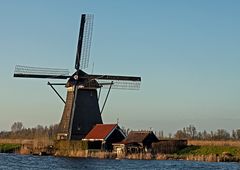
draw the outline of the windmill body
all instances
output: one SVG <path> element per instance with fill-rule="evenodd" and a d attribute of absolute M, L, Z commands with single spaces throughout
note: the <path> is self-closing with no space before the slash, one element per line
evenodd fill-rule
<path fill-rule="evenodd" d="M 82 88 L 77 89 L 77 95 L 78 93 L 76 100 L 75 108 L 73 112 L 72 111 L 72 107 L 74 99 L 74 88 L 69 87 L 68 89 L 67 87 L 67 95 L 66 102 L 62 116 L 59 126 L 58 137 L 58 139 L 64 139 L 68 138 L 69 135 L 71 135 L 70 139 L 81 139 L 92 129 L 94 125 L 103 123 L 102 120 L 98 103 L 97 94 L 97 90 L 95 89 L 80 89 Z M 73 113 L 73 114 L 71 117 L 72 112 Z"/>
<path fill-rule="evenodd" d="M 89 86 L 87 87 L 83 87 L 81 82 L 79 85 L 74 82 L 77 81 L 73 78 L 76 77 L 77 73 L 72 76 L 71 76 L 66 85 L 67 90 L 67 94 L 65 106 L 59 126 L 58 134 L 57 138 L 60 139 L 67 139 L 69 138 L 74 140 L 81 139 L 86 136 L 87 133 L 97 124 L 103 124 L 100 112 L 99 104 L 98 103 L 97 89 L 98 88 Z"/>
<path fill-rule="evenodd" d="M 109 88 L 109 92 L 111 88 L 120 89 L 139 89 L 141 80 L 141 77 L 125 76 L 106 75 L 88 74 L 82 70 L 88 66 L 92 33 L 93 19 L 93 15 L 82 14 L 81 19 L 75 64 L 76 72 L 70 77 L 68 70 L 64 69 L 43 68 L 22 66 L 17 65 L 15 68 L 14 77 L 29 78 L 36 78 L 59 79 L 68 79 L 67 83 L 48 83 L 65 104 L 64 110 L 62 116 L 60 123 L 57 137 L 59 140 L 63 139 L 74 140 L 78 140 L 84 138 L 91 129 L 97 124 L 102 124 L 103 122 L 101 116 L 102 111 L 104 106 L 100 112 L 99 102 L 100 92 L 102 87 Z M 65 85 L 67 92 L 66 101 L 63 99 L 53 86 L 55 85 Z"/>

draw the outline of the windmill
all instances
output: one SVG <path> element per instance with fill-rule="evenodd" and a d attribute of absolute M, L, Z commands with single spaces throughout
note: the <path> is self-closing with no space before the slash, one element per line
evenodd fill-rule
<path fill-rule="evenodd" d="M 84 138 L 91 129 L 97 124 L 102 124 L 103 122 L 101 116 L 104 107 L 108 97 L 109 93 L 112 88 L 119 89 L 139 89 L 140 87 L 141 77 L 125 76 L 106 75 L 88 74 L 82 70 L 88 67 L 90 52 L 91 41 L 92 37 L 93 19 L 93 15 L 87 14 L 82 14 L 81 19 L 79 36 L 78 40 L 76 57 L 75 64 L 75 72 L 71 75 L 69 75 L 69 71 L 65 69 L 45 68 L 16 65 L 14 73 L 14 77 L 29 78 L 63 79 L 68 79 L 66 83 L 52 83 L 48 82 L 48 84 L 56 93 L 65 104 L 62 116 L 59 127 L 57 138 L 60 139 L 66 139 L 73 140 L 80 139 Z M 65 85 L 67 92 L 66 101 L 64 100 L 54 87 L 56 85 Z M 104 88 L 108 88 L 108 91 L 101 110 L 100 111 L 99 104 L 99 99 L 102 87 Z"/>

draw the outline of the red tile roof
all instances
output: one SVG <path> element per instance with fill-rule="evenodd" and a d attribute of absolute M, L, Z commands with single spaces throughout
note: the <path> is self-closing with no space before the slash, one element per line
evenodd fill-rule
<path fill-rule="evenodd" d="M 87 135 L 84 139 L 85 140 L 103 140 L 107 137 L 108 137 L 111 132 L 119 125 L 116 124 L 96 124 L 94 127 Z"/>

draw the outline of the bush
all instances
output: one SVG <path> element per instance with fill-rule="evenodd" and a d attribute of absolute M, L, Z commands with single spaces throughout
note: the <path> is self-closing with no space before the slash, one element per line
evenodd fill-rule
<path fill-rule="evenodd" d="M 3 153 L 11 153 L 15 152 L 20 149 L 21 145 L 19 144 L 0 144 L 0 152 Z"/>

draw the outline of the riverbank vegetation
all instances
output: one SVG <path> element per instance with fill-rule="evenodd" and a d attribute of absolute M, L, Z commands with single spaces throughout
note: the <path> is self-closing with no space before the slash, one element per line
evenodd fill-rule
<path fill-rule="evenodd" d="M 182 159 L 186 160 L 209 161 L 234 161 L 239 162 L 240 158 L 240 129 L 232 130 L 231 133 L 224 129 L 220 129 L 213 131 L 208 132 L 205 130 L 201 132 L 196 129 L 192 124 L 187 127 L 185 127 L 180 130 L 177 130 L 175 134 L 171 134 L 165 135 L 163 131 L 154 131 L 155 135 L 160 139 L 188 139 L 188 146 L 170 154 L 162 153 L 144 153 L 130 154 L 124 155 L 119 158 L 128 159 L 150 159 L 165 160 L 172 159 L 177 160 Z M 28 152 L 30 146 L 39 150 L 42 148 L 46 148 L 49 146 L 53 146 L 54 140 L 55 142 L 58 126 L 58 124 L 52 125 L 48 127 L 39 125 L 35 127 L 31 128 L 25 128 L 21 122 L 16 122 L 12 124 L 11 131 L 0 131 L 0 152 L 7 152 L 9 153 L 23 150 L 27 148 Z M 83 142 L 77 142 L 69 144 L 68 141 L 60 143 L 56 141 L 53 149 L 59 150 L 55 154 L 59 156 L 93 157 L 102 158 L 112 158 L 116 157 L 117 153 L 99 151 L 97 152 L 89 152 L 86 148 L 86 144 Z M 127 135 L 130 130 L 123 127 L 123 130 Z M 58 149 L 63 148 L 65 149 Z"/>
<path fill-rule="evenodd" d="M 204 140 L 204 141 L 208 140 L 209 141 L 230 141 L 228 140 L 235 141 L 240 141 L 240 129 L 236 129 L 229 132 L 227 130 L 223 129 L 218 129 L 215 131 L 209 131 L 205 130 L 201 131 L 197 131 L 196 127 L 194 125 L 190 125 L 188 126 L 183 128 L 179 130 L 172 134 L 171 133 L 167 134 L 160 130 L 158 131 L 154 131 L 155 135 L 160 139 L 173 139 L 171 138 L 178 139 L 196 140 L 199 141 Z M 18 139 L 33 139 L 37 137 L 41 137 L 48 138 L 52 140 L 56 139 L 57 130 L 58 128 L 58 124 L 56 124 L 48 126 L 37 125 L 36 127 L 30 128 L 25 128 L 22 122 L 14 122 L 11 127 L 11 131 L 1 131 L 0 134 L 0 138 L 5 139 L 3 138 Z M 122 128 L 126 135 L 131 131 L 131 129 L 123 127 Z"/>
<path fill-rule="evenodd" d="M 174 153 L 168 154 L 160 153 L 150 154 L 152 153 L 147 153 L 129 154 L 121 156 L 122 159 L 138 159 L 153 160 L 151 159 L 158 160 L 188 160 L 197 161 L 218 162 L 240 162 L 240 149 L 239 147 L 227 146 L 187 146 L 187 147 L 178 151 Z"/>
<path fill-rule="evenodd" d="M 0 144 L 0 153 L 12 153 L 16 152 L 20 150 L 21 146 L 20 144 Z"/>
<path fill-rule="evenodd" d="M 236 156 L 240 157 L 240 149 L 239 147 L 229 146 L 195 146 L 191 145 L 193 146 L 187 146 L 187 147 L 183 149 L 178 151 L 177 154 L 180 155 L 208 155 L 212 154 L 221 155 L 223 154 L 231 156 Z"/>
<path fill-rule="evenodd" d="M 64 152 L 60 150 L 58 150 L 55 154 L 55 156 L 79 157 L 85 158 L 112 159 L 129 159 L 150 160 L 187 160 L 198 161 L 219 162 L 240 162 L 240 149 L 237 147 L 233 147 L 225 146 L 227 147 L 215 146 L 189 146 L 183 149 L 182 149 L 177 152 L 169 154 L 159 153 L 148 153 L 150 152 L 144 153 L 134 153 L 120 154 L 120 155 L 114 152 L 95 151 L 91 150 L 82 150 L 75 148 L 73 148 Z"/>
<path fill-rule="evenodd" d="M 47 126 L 37 125 L 36 127 L 30 128 L 26 128 L 24 127 L 22 122 L 14 122 L 12 126 L 11 127 L 11 131 L 1 131 L 0 134 L 0 139 L 28 139 L 43 138 L 47 138 L 51 140 L 54 140 L 56 137 L 57 132 L 58 124 Z"/>

